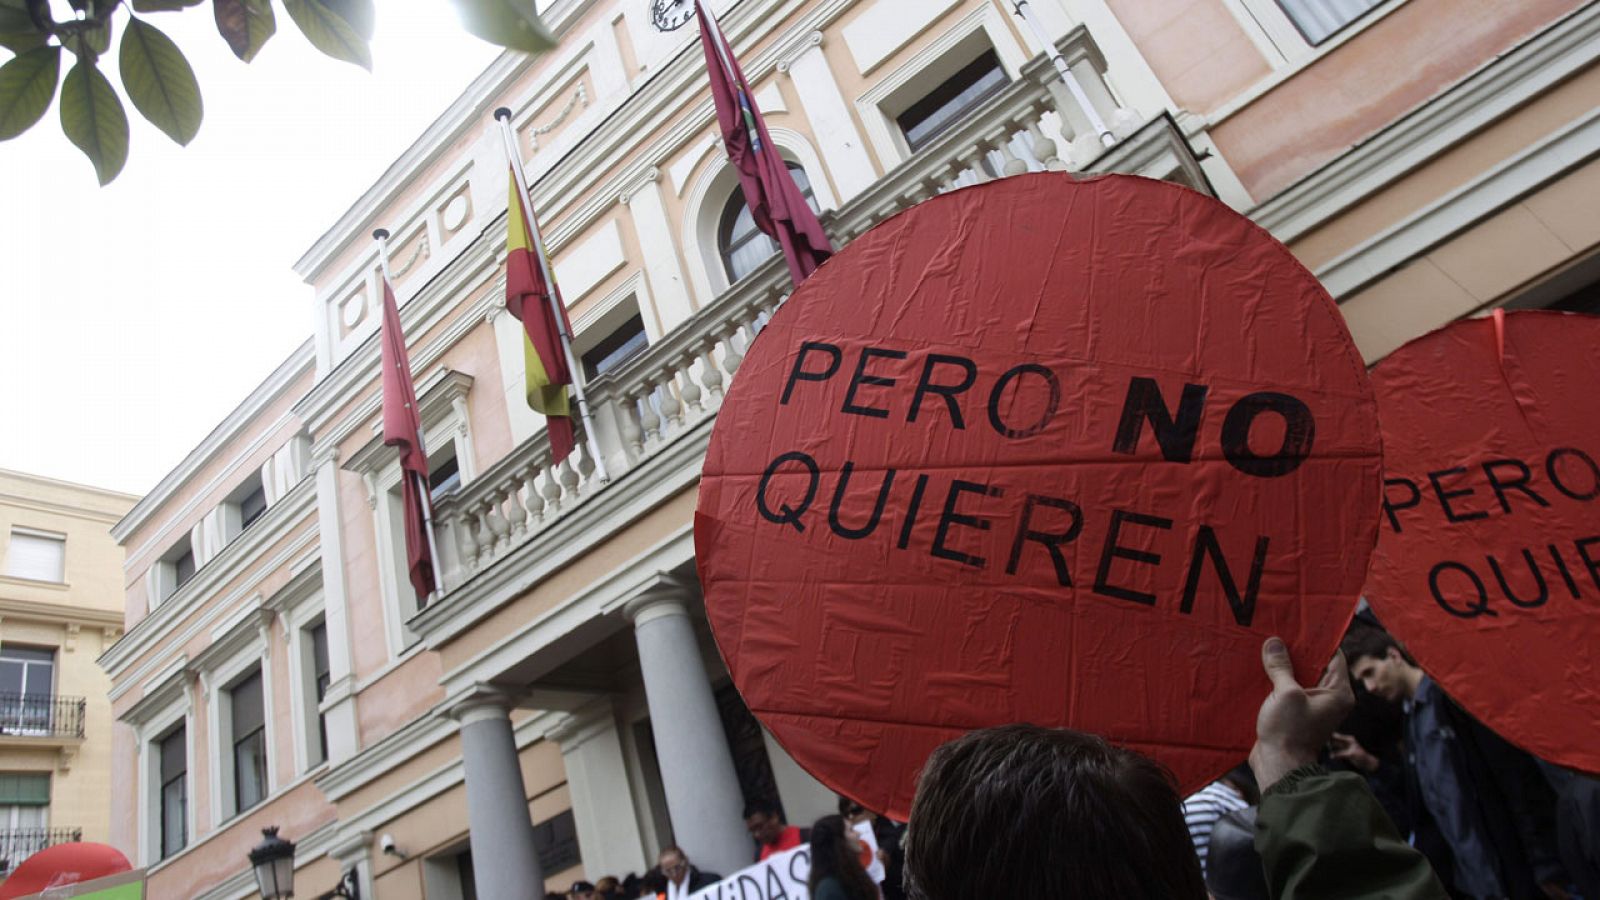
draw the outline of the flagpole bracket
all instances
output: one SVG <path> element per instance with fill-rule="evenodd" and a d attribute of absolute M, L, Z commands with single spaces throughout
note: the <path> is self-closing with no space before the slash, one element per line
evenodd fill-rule
<path fill-rule="evenodd" d="M 493 111 L 493 117 L 498 121 L 509 121 L 514 113 L 507 107 L 500 107 Z"/>
<path fill-rule="evenodd" d="M 390 232 L 386 229 L 382 228 L 377 228 L 372 233 L 374 240 L 381 241 L 387 241 L 391 236 Z"/>

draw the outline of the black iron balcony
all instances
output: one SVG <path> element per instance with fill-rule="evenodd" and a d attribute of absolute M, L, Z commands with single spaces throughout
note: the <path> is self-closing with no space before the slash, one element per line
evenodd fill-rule
<path fill-rule="evenodd" d="M 86 702 L 84 698 L 49 694 L 25 694 L 0 692 L 0 737 L 84 738 Z"/>
<path fill-rule="evenodd" d="M 58 844 L 80 841 L 82 837 L 82 829 L 70 827 L 24 828 L 0 829 L 0 876 L 9 874 L 27 857 L 48 847 Z"/>

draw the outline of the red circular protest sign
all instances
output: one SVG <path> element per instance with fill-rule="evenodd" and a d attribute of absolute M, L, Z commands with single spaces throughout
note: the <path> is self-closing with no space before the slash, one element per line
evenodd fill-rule
<path fill-rule="evenodd" d="M 1600 656 L 1600 359 L 1600 317 L 1534 310 L 1455 323 L 1404 345 L 1373 370 L 1385 446 L 1384 499 L 1367 595 L 1377 615 L 1446 693 L 1501 735 L 1548 761 L 1600 773 L 1600 695 L 1591 686 Z"/>
<path fill-rule="evenodd" d="M 1375 405 L 1362 362 L 1330 297 L 1280 243 L 1221 203 L 1176 185 L 1120 175 L 1085 181 L 1044 173 L 1007 178 L 931 199 L 862 235 L 809 278 L 775 314 L 747 355 L 718 415 L 703 471 L 696 521 L 697 558 L 713 633 L 743 699 L 796 760 L 826 784 L 876 810 L 906 817 L 920 766 L 935 746 L 974 728 L 1023 721 L 1093 731 L 1165 762 L 1191 790 L 1245 759 L 1267 686 L 1259 645 L 1273 633 L 1287 640 L 1302 680 L 1315 681 L 1351 616 L 1376 533 L 1381 463 Z"/>

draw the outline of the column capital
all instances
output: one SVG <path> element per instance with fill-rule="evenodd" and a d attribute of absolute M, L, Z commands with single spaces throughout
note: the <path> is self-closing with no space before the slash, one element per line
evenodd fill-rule
<path fill-rule="evenodd" d="M 510 710 L 518 705 L 519 693 L 504 687 L 478 681 L 448 700 L 444 713 L 464 726 L 475 722 L 495 719 L 509 720 Z"/>
<path fill-rule="evenodd" d="M 779 51 L 775 67 L 779 73 L 788 73 L 795 60 L 812 50 L 820 48 L 824 44 L 825 37 L 822 31 L 814 29 L 789 46 Z"/>
<path fill-rule="evenodd" d="M 641 587 L 636 594 L 623 604 L 623 613 L 636 628 L 661 617 L 673 615 L 688 615 L 688 608 L 692 595 L 692 584 L 687 580 L 669 572 L 659 572 Z"/>
<path fill-rule="evenodd" d="M 358 830 L 353 832 L 337 834 L 328 849 L 328 854 L 339 862 L 342 868 L 348 868 L 366 860 L 374 834 L 371 830 Z"/>
<path fill-rule="evenodd" d="M 624 205 L 629 205 L 634 197 L 648 185 L 658 182 L 661 177 L 661 172 L 658 166 L 651 164 L 624 181 L 624 185 L 618 192 L 618 202 Z"/>
<path fill-rule="evenodd" d="M 564 715 L 544 731 L 544 737 L 560 745 L 561 751 L 565 754 L 576 750 L 609 727 L 614 727 L 614 708 L 609 698 L 605 698 Z"/>

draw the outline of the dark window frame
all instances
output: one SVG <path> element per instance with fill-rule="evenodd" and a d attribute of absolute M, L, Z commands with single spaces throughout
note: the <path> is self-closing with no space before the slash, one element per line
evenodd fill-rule
<path fill-rule="evenodd" d="M 262 671 L 259 666 L 227 688 L 230 707 L 230 743 L 233 756 L 233 793 L 235 814 L 243 813 L 265 801 L 269 794 L 270 767 L 266 734 L 265 684 Z M 251 681 L 257 693 L 255 701 L 260 711 L 260 722 L 245 722 L 249 729 L 241 735 L 241 724 L 239 720 L 240 692 L 251 686 Z M 252 798 L 247 795 L 242 763 L 243 758 L 259 760 L 259 768 L 253 773 L 256 796 Z M 256 751 L 248 757 L 242 757 L 241 752 Z"/>
<path fill-rule="evenodd" d="M 736 284 L 780 250 L 777 241 L 758 228 L 746 202 L 741 185 L 736 185 L 720 213 L 716 232 L 717 248 L 729 285 Z M 821 213 L 809 174 L 798 162 L 785 161 L 786 167 L 813 213 Z M 736 255 L 747 247 L 765 241 L 769 251 L 742 269 L 736 267 Z"/>
<path fill-rule="evenodd" d="M 155 741 L 157 760 L 159 834 L 160 839 L 159 858 L 165 859 L 176 854 L 187 846 L 188 806 L 187 781 L 188 750 L 187 745 L 187 723 L 183 722 Z M 172 818 L 169 802 L 176 803 L 178 830 L 176 836 L 168 832 L 168 824 Z M 176 747 L 177 762 L 182 765 L 168 770 L 172 756 L 171 747 Z"/>
<path fill-rule="evenodd" d="M 592 380 L 615 370 L 645 350 L 649 345 L 648 334 L 645 328 L 642 313 L 636 312 L 582 355 L 580 361 L 587 379 Z"/>
<path fill-rule="evenodd" d="M 1313 39 L 1305 26 L 1282 0 L 1274 0 L 1275 4 L 1309 47 L 1316 48 L 1328 42 L 1368 16 L 1384 4 L 1388 0 L 1372 0 L 1371 5 L 1317 39 Z"/>
<path fill-rule="evenodd" d="M 910 152 L 916 153 L 963 120 L 974 110 L 1009 86 L 1011 79 L 993 48 L 987 48 L 975 58 L 894 117 Z M 924 126 L 929 126 L 925 131 L 919 132 Z"/>

